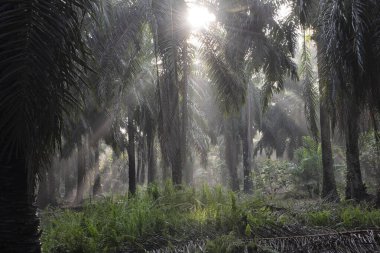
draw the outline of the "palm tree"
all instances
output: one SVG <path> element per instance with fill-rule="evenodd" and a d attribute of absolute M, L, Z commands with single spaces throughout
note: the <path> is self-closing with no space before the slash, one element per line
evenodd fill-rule
<path fill-rule="evenodd" d="M 89 79 L 94 83 L 95 88 L 93 92 L 95 99 L 93 106 L 101 108 L 102 113 L 106 114 L 107 127 L 101 126 L 102 132 L 98 133 L 97 139 L 105 138 L 107 143 L 111 144 L 116 154 L 121 155 L 127 149 L 129 164 L 128 168 L 129 178 L 129 191 L 134 195 L 136 188 L 136 181 L 138 173 L 136 173 L 136 160 L 135 154 L 136 144 L 139 139 L 142 144 L 141 138 L 137 138 L 137 128 L 143 124 L 137 119 L 142 118 L 140 114 L 149 110 L 147 104 L 152 96 L 145 96 L 143 92 L 146 87 L 151 85 L 150 80 L 152 75 L 147 69 L 146 62 L 150 63 L 152 56 L 150 45 L 151 37 L 146 28 L 148 23 L 150 6 L 148 1 L 130 1 L 120 2 L 104 1 L 99 11 L 99 21 L 89 28 L 87 42 L 94 53 L 94 67 L 98 72 Z M 126 129 L 129 137 L 127 142 L 124 135 L 120 133 L 120 128 Z M 155 108 L 151 104 L 149 108 Z M 146 74 L 146 78 L 141 77 Z"/>
<path fill-rule="evenodd" d="M 166 1 L 152 2 L 152 9 L 154 20 L 154 37 L 156 41 L 157 49 L 163 63 L 163 72 L 160 77 L 159 88 L 159 95 L 160 115 L 159 120 L 160 124 L 159 129 L 162 153 L 165 161 L 168 161 L 172 171 L 172 180 L 175 185 L 180 185 L 182 181 L 183 152 L 181 142 L 181 131 L 180 108 L 179 104 L 180 100 L 179 91 L 180 87 L 179 83 L 180 77 L 180 52 L 181 44 L 185 41 L 186 35 L 184 19 L 180 16 L 186 11 L 186 3 L 183 1 L 164 0 Z"/>
<path fill-rule="evenodd" d="M 82 37 L 81 29 L 82 17 L 86 16 L 93 1 L 87 0 L 47 1 L 1 1 L 0 6 L 1 23 L 0 28 L 0 50 L 1 54 L 0 67 L 0 130 L 1 134 L 0 163 L 2 173 L 0 187 L 0 218 L 0 240 L 1 250 L 5 252 L 40 252 L 38 221 L 35 214 L 34 197 L 35 176 L 38 171 L 47 164 L 50 156 L 58 146 L 60 142 L 63 118 L 71 110 L 77 108 L 81 99 L 80 95 L 85 87 L 79 75 L 88 67 L 83 60 L 86 52 Z"/>
<path fill-rule="evenodd" d="M 210 75 L 210 79 L 216 84 L 219 94 L 218 100 L 221 101 L 222 110 L 228 113 L 232 111 L 239 111 L 245 100 L 248 84 L 253 74 L 262 71 L 266 81 L 262 90 L 263 106 L 267 106 L 273 93 L 281 90 L 286 76 L 297 77 L 295 65 L 290 59 L 294 52 L 295 37 L 294 26 L 288 23 L 281 24 L 275 18 L 278 5 L 265 1 L 221 1 L 216 10 L 217 17 L 225 31 L 217 34 L 226 34 L 217 36 L 215 30 L 205 34 L 203 40 L 205 50 L 204 55 Z M 242 132 L 243 140 L 243 149 L 245 172 L 245 189 L 249 192 L 252 184 L 250 180 L 251 162 L 252 129 L 248 120 L 251 116 L 247 113 L 247 125 Z M 235 177 L 235 162 L 228 162 L 231 179 Z M 226 144 L 230 143 L 234 146 L 234 137 L 226 133 Z M 225 124 L 225 129 L 231 129 L 232 122 Z M 234 161 L 226 156 L 226 161 Z M 232 187 L 237 188 L 234 181 Z M 229 147 L 227 151 L 235 147 Z"/>
<path fill-rule="evenodd" d="M 321 137 L 322 159 L 322 188 L 321 197 L 333 200 L 340 200 L 337 191 L 335 177 L 333 169 L 333 159 L 331 139 L 331 126 L 330 119 L 328 113 L 328 100 L 327 95 L 324 90 L 328 82 L 322 73 L 323 59 L 322 54 L 320 51 L 320 47 L 319 45 L 317 54 L 318 60 L 318 72 L 320 73 L 319 77 L 320 109 L 320 129 Z M 318 43 L 320 46 L 321 42 Z"/>
<path fill-rule="evenodd" d="M 232 191 L 239 191 L 240 189 L 237 168 L 239 160 L 238 160 L 240 152 L 240 145 L 238 132 L 239 117 L 235 115 L 229 115 L 224 121 L 223 130 L 224 134 L 225 156 L 226 165 L 229 172 L 230 178 L 230 183 Z"/>
<path fill-rule="evenodd" d="M 314 38 L 317 45 L 317 58 L 319 82 L 318 81 L 319 93 L 319 109 L 320 137 L 322 148 L 322 186 L 321 197 L 333 200 L 339 200 L 339 198 L 336 187 L 335 176 L 333 170 L 333 163 L 331 137 L 331 125 L 329 111 L 329 101 L 327 87 L 331 81 L 329 77 L 325 75 L 323 70 L 326 66 L 324 62 L 322 49 L 323 40 L 320 39 L 320 27 L 318 24 L 318 18 L 321 14 L 319 6 L 320 1 L 309 0 L 305 1 L 293 1 L 293 12 L 291 16 L 295 23 L 300 24 L 304 32 L 303 37 L 304 41 L 302 51 L 301 63 L 303 66 L 305 76 L 304 80 L 305 100 L 305 109 L 310 128 L 314 137 L 317 137 L 316 114 L 315 106 L 316 100 L 312 92 L 307 91 L 312 91 L 314 83 L 312 80 L 310 55 L 307 51 L 305 31 L 306 29 L 311 28 L 315 33 Z"/>
<path fill-rule="evenodd" d="M 378 18 L 380 11 L 380 4 L 376 1 L 351 0 L 353 1 L 321 1 L 320 6 L 321 11 L 319 16 L 320 28 L 320 38 L 323 42 L 321 50 L 325 58 L 326 66 L 323 73 L 330 77 L 327 89 L 332 100 L 332 107 L 335 111 L 341 127 L 344 131 L 346 139 L 347 176 L 346 199 L 363 200 L 367 195 L 366 190 L 362 180 L 360 167 L 358 143 L 359 131 L 358 123 L 361 111 L 367 107 L 374 112 L 378 112 L 380 108 L 378 98 L 380 94 L 379 84 L 379 59 L 375 56 L 379 55 L 378 38 L 379 23 Z"/>
<path fill-rule="evenodd" d="M 181 49 L 182 53 L 182 65 L 183 65 L 181 85 L 181 96 L 182 100 L 181 107 L 181 146 L 182 168 L 184 171 L 185 179 L 187 184 L 191 184 L 193 179 L 192 176 L 192 171 L 188 165 L 188 161 L 187 157 L 188 151 L 187 139 L 189 120 L 188 97 L 189 75 L 190 70 L 189 69 L 189 65 L 191 60 L 189 56 L 188 44 L 185 40 Z"/>
<path fill-rule="evenodd" d="M 252 175 L 252 171 L 253 142 L 252 144 L 253 136 L 253 130 L 252 107 L 253 103 L 252 94 L 252 87 L 251 83 L 248 83 L 247 96 L 246 106 L 243 107 L 241 114 L 241 118 L 242 126 L 240 131 L 240 135 L 242 143 L 243 157 L 243 172 L 244 184 L 243 182 L 244 189 L 243 189 L 245 193 L 251 193 L 253 188 Z"/>

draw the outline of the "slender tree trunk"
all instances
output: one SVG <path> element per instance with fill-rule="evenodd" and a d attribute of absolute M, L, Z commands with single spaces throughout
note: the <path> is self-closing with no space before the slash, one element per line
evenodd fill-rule
<path fill-rule="evenodd" d="M 56 182 L 56 177 L 55 173 L 56 171 L 54 167 L 52 167 L 51 170 L 48 171 L 48 200 L 49 204 L 54 206 L 57 204 L 56 195 L 56 191 L 57 187 Z"/>
<path fill-rule="evenodd" d="M 172 176 L 173 184 L 177 186 L 180 186 L 182 183 L 182 162 L 180 149 L 177 149 L 173 157 L 172 162 Z"/>
<path fill-rule="evenodd" d="M 252 193 L 253 184 L 252 180 L 251 165 L 251 154 L 249 146 L 250 146 L 248 137 L 247 136 L 243 136 L 246 138 L 242 138 L 243 154 L 243 166 L 244 180 L 244 184 L 243 188 L 245 193 Z"/>
<path fill-rule="evenodd" d="M 321 197 L 336 201 L 339 201 L 339 197 L 337 191 L 335 177 L 333 167 L 333 163 L 331 137 L 331 132 L 330 119 L 328 113 L 327 104 L 328 102 L 326 96 L 323 91 L 323 87 L 327 85 L 327 80 L 322 73 L 323 59 L 321 51 L 321 46 L 319 45 L 317 49 L 317 55 L 319 78 L 320 107 L 320 127 L 321 137 L 322 159 L 322 188 Z"/>
<path fill-rule="evenodd" d="M 129 167 L 129 193 L 133 195 L 136 193 L 136 174 L 135 153 L 135 128 L 133 124 L 133 120 L 128 119 L 128 123 L 127 127 L 128 135 L 128 148 L 127 148 Z"/>
<path fill-rule="evenodd" d="M 182 115 L 181 144 L 182 168 L 185 172 L 185 182 L 189 185 L 191 185 L 193 180 L 193 175 L 191 171 L 192 167 L 188 166 L 187 141 L 188 116 L 188 61 L 187 42 L 184 42 L 183 49 L 183 69 L 182 92 Z"/>
<path fill-rule="evenodd" d="M 75 202 L 79 204 L 83 201 L 84 188 L 85 184 L 85 176 L 86 166 L 85 147 L 85 142 L 83 137 L 82 139 L 78 146 L 78 150 L 77 155 L 78 153 L 77 160 L 77 187 L 76 198 Z"/>
<path fill-rule="evenodd" d="M 233 118 L 229 117 L 231 118 L 226 119 L 224 132 L 225 138 L 225 157 L 226 163 L 230 176 L 230 181 L 231 189 L 234 191 L 238 191 L 240 190 L 237 170 L 237 146 L 234 128 L 233 125 Z"/>
<path fill-rule="evenodd" d="M 178 66 L 177 33 L 174 29 L 174 23 L 176 22 L 178 14 L 174 12 L 178 9 L 173 7 L 173 0 L 170 0 L 170 5 L 171 9 L 170 13 L 171 25 L 171 39 L 173 46 L 173 52 L 171 62 L 175 66 L 171 71 L 171 78 L 169 94 L 172 93 L 171 99 L 169 99 L 170 111 L 173 112 L 169 114 L 169 118 L 173 118 L 173 121 L 168 120 L 167 123 L 171 124 L 170 135 L 170 140 L 168 144 L 171 146 L 171 150 L 170 154 L 171 158 L 172 178 L 174 185 L 182 185 L 182 165 L 183 167 L 182 159 L 183 161 L 182 155 L 181 146 L 179 142 L 181 134 L 179 112 L 178 74 Z"/>
<path fill-rule="evenodd" d="M 137 157 L 137 162 L 136 166 L 137 170 L 136 177 L 136 183 L 139 184 L 141 183 L 141 179 L 142 161 L 142 154 L 141 139 L 139 135 L 136 139 L 137 147 L 136 154 L 135 152 L 135 157 Z"/>
<path fill-rule="evenodd" d="M 160 133 L 161 151 L 163 155 L 163 161 L 168 163 L 171 168 L 172 180 L 175 185 L 180 185 L 182 182 L 182 156 L 180 138 L 181 140 L 181 128 L 179 110 L 178 60 L 178 47 L 179 43 L 178 32 L 174 28 L 178 23 L 181 18 L 179 14 L 178 1 L 170 0 L 169 3 L 169 15 L 163 16 L 160 8 L 162 8 L 159 4 L 155 4 L 153 10 L 158 10 L 156 14 L 159 18 L 157 20 L 157 35 L 156 37 L 158 41 L 157 45 L 161 53 L 164 67 L 163 80 L 159 82 L 160 88 L 159 87 L 160 117 Z M 170 47 L 160 48 L 162 40 L 166 43 L 170 42 Z"/>
<path fill-rule="evenodd" d="M 60 159 L 55 155 L 53 160 L 51 168 L 48 171 L 48 201 L 50 205 L 56 206 L 57 204 L 57 198 L 56 194 L 57 190 L 57 184 L 56 175 L 59 170 L 59 167 Z"/>
<path fill-rule="evenodd" d="M 42 171 L 41 173 L 40 180 L 38 185 L 37 204 L 38 208 L 42 209 L 46 208 L 49 203 L 48 190 L 48 176 L 46 171 Z"/>
<path fill-rule="evenodd" d="M 141 162 L 141 170 L 140 181 L 142 185 L 144 185 L 146 180 L 147 160 L 148 160 L 147 151 L 147 144 L 146 137 L 143 137 L 142 140 L 142 152 L 141 157 L 142 155 Z"/>
<path fill-rule="evenodd" d="M 358 201 L 364 200 L 367 196 L 366 189 L 362 180 L 359 157 L 359 149 L 358 145 L 359 135 L 359 125 L 358 127 L 360 112 L 358 106 L 352 98 L 347 98 L 345 103 L 347 107 L 346 110 L 345 121 L 346 119 L 346 130 L 345 134 L 346 140 L 346 154 L 347 172 L 346 199 L 352 199 Z"/>
<path fill-rule="evenodd" d="M 193 185 L 194 181 L 194 159 L 191 153 L 186 156 L 188 156 L 186 160 L 186 165 L 185 178 L 187 179 L 186 183 L 189 185 Z M 203 165 L 201 161 L 201 165 L 203 168 Z M 205 166 L 204 169 L 206 170 Z M 204 158 L 199 158 L 202 159 Z"/>
<path fill-rule="evenodd" d="M 68 200 L 72 201 L 72 198 L 74 198 L 75 190 L 75 177 L 76 179 L 74 172 L 75 172 L 74 169 L 77 168 L 78 163 L 77 160 L 78 159 L 77 152 L 73 152 L 67 159 L 67 165 L 65 169 L 65 199 Z"/>
<path fill-rule="evenodd" d="M 332 155 L 331 138 L 331 133 L 330 120 L 327 114 L 327 110 L 322 101 L 320 103 L 320 120 L 321 136 L 322 158 L 322 198 L 326 198 L 329 199 L 339 201 L 339 197 L 337 191 L 335 177 L 333 167 L 333 163 L 334 163 Z"/>
<path fill-rule="evenodd" d="M 94 151 L 94 163 L 93 167 L 94 173 L 94 183 L 92 188 L 93 196 L 95 196 L 101 192 L 101 180 L 99 168 L 99 159 L 100 155 L 99 148 L 99 144 L 97 141 L 96 144 L 93 145 Z"/>
<path fill-rule="evenodd" d="M 252 137 L 251 102 L 251 91 L 250 93 L 251 87 L 249 83 L 248 86 L 248 93 L 246 107 L 244 111 L 245 111 L 245 115 L 242 116 L 246 118 L 246 120 L 242 121 L 246 123 L 243 127 L 242 145 L 243 147 L 243 168 L 244 180 L 244 184 L 243 188 L 245 193 L 252 193 L 253 184 L 252 177 Z"/>
<path fill-rule="evenodd" d="M 0 160 L 0 168 L 2 175 L 0 179 L 0 252 L 34 253 L 41 253 L 38 228 L 39 226 L 39 220 L 36 215 L 36 208 L 34 204 L 34 197 L 31 190 L 29 189 L 28 170 L 25 158 L 20 155 L 19 157 Z"/>
<path fill-rule="evenodd" d="M 169 160 L 165 153 L 162 153 L 163 149 L 161 147 L 161 157 L 160 166 L 162 169 L 162 178 L 164 182 L 170 179 L 171 179 L 171 169 L 169 164 Z"/>
<path fill-rule="evenodd" d="M 148 184 L 152 183 L 155 181 L 156 177 L 156 161 L 154 144 L 155 136 L 155 131 L 152 120 L 150 118 L 149 123 L 149 125 L 146 130 L 147 134 L 147 146 L 148 166 Z"/>
<path fill-rule="evenodd" d="M 161 161 L 162 173 L 163 182 L 164 181 L 168 180 L 172 177 L 169 176 L 171 175 L 170 170 L 169 164 L 166 159 L 163 158 Z"/>

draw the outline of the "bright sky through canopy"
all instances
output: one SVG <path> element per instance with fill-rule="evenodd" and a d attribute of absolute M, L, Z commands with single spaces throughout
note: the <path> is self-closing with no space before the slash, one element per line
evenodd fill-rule
<path fill-rule="evenodd" d="M 206 7 L 201 6 L 194 3 L 189 3 L 188 6 L 187 21 L 193 30 L 207 29 L 211 23 L 215 22 L 216 19 L 215 15 L 210 12 L 209 11 Z"/>

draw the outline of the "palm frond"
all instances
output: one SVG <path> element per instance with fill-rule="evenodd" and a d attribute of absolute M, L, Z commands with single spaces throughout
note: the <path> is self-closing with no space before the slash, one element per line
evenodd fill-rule
<path fill-rule="evenodd" d="M 85 56 L 88 52 L 82 36 L 82 21 L 93 9 L 93 0 L 45 1 L 26 1 L 22 0 L 12 1 L 1 1 L 0 44 L 1 57 L 0 62 L 0 129 L 1 135 L 0 140 L 3 144 L 0 153 L 0 159 L 26 156 L 34 169 L 40 168 L 60 142 L 64 115 L 68 114 L 81 104 L 81 95 L 86 87 L 83 81 L 82 74 L 89 68 L 85 61 Z"/>
<path fill-rule="evenodd" d="M 352 0 L 352 23 L 355 36 L 354 37 L 354 50 L 356 57 L 357 63 L 361 70 L 363 72 L 366 67 L 367 56 L 366 43 L 365 38 L 371 24 L 369 15 L 371 6 L 370 1 L 358 0 Z"/>
<path fill-rule="evenodd" d="M 309 129 L 313 137 L 317 139 L 319 135 L 318 133 L 317 114 L 318 91 L 314 81 L 314 76 L 311 62 L 311 58 L 310 51 L 307 46 L 306 37 L 304 34 L 304 41 L 302 50 L 301 59 L 300 75 L 302 79 L 303 93 L 303 99 L 305 104 L 304 107 L 305 114 Z"/>
<path fill-rule="evenodd" d="M 230 68 L 224 57 L 222 47 L 219 43 L 217 39 L 207 35 L 202 38 L 203 47 L 202 45 L 202 56 L 204 59 L 207 68 L 209 77 L 215 86 L 218 93 L 217 98 L 221 108 L 225 112 L 237 111 L 244 102 L 245 100 L 245 86 L 243 82 L 239 76 Z"/>

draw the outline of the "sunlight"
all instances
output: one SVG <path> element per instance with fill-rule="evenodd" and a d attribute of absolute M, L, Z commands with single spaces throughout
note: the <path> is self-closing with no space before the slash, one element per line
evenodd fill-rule
<path fill-rule="evenodd" d="M 292 10 L 290 5 L 284 4 L 282 5 L 281 5 L 276 15 L 275 19 L 278 20 L 284 20 L 289 14 L 290 16 L 291 10 Z"/>
<path fill-rule="evenodd" d="M 215 15 L 212 13 L 206 8 L 193 3 L 189 3 L 188 6 L 187 21 L 190 26 L 194 30 L 208 29 L 209 27 L 216 19 Z"/>

